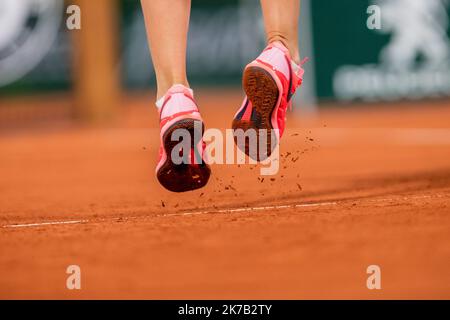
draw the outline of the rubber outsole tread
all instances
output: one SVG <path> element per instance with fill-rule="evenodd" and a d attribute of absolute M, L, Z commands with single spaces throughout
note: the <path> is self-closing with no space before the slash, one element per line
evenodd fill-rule
<path fill-rule="evenodd" d="M 256 148 L 250 148 L 249 141 L 247 134 L 244 145 L 239 144 L 235 135 L 235 141 L 239 148 L 246 154 L 253 159 L 260 161 L 269 157 L 276 146 L 278 142 L 274 133 L 273 127 L 271 123 L 271 118 L 276 107 L 279 95 L 279 90 L 277 85 L 271 74 L 262 68 L 256 66 L 246 67 L 243 76 L 243 87 L 245 92 L 253 107 L 252 113 L 249 120 L 243 120 L 237 117 L 233 121 L 232 126 L 233 130 L 242 129 L 245 133 L 250 129 L 255 129 L 257 138 L 257 144 Z M 266 130 L 267 134 L 266 144 L 266 148 L 260 155 L 260 130 Z M 270 135 L 273 135 L 272 140 Z"/>
<path fill-rule="evenodd" d="M 183 119 L 175 123 L 167 130 L 163 136 L 163 146 L 167 155 L 167 159 L 158 171 L 157 174 L 157 178 L 161 185 L 171 192 L 183 192 L 195 190 L 204 187 L 208 182 L 211 172 L 209 166 L 202 160 L 201 153 L 196 147 L 204 132 L 204 125 L 199 120 L 191 119 Z M 187 161 L 177 164 L 172 161 L 172 152 L 173 148 L 179 145 L 180 141 L 172 141 L 172 135 L 176 129 L 184 129 L 188 131 L 191 137 L 191 150 L 194 150 L 195 158 L 197 159 L 196 163 L 187 163 Z M 196 122 L 200 122 L 201 125 L 195 125 Z"/>

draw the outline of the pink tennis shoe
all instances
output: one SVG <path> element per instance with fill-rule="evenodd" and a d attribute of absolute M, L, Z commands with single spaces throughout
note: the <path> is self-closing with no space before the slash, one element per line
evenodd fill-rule
<path fill-rule="evenodd" d="M 160 120 L 160 144 L 159 160 L 156 169 L 156 174 L 158 179 L 162 186 L 171 191 L 176 192 L 182 192 L 194 190 L 205 186 L 209 179 L 210 175 L 210 168 L 203 159 L 205 146 L 202 138 L 204 130 L 204 126 L 203 121 L 193 97 L 193 91 L 182 85 L 174 85 L 168 91 L 165 96 L 156 103 L 159 110 Z M 190 137 L 189 150 L 181 146 L 182 136 L 186 136 Z"/>
<path fill-rule="evenodd" d="M 256 160 L 263 160 L 269 157 L 275 148 L 284 132 L 286 120 L 286 113 L 287 109 L 291 104 L 291 99 L 296 90 L 302 83 L 304 71 L 302 68 L 303 61 L 300 66 L 291 60 L 288 49 L 280 42 L 274 42 L 267 46 L 260 56 L 246 66 L 243 75 L 243 86 L 246 96 L 242 105 L 236 114 L 232 123 L 232 127 L 235 133 L 237 129 L 242 129 L 245 135 L 249 129 L 256 130 L 257 142 L 256 148 L 251 148 L 247 139 L 244 145 L 238 143 L 235 136 L 235 140 L 239 148 L 249 156 Z M 260 140 L 261 131 L 265 129 L 266 137 Z M 265 150 L 260 151 L 263 142 L 267 143 Z"/>
<path fill-rule="evenodd" d="M 280 42 L 274 42 L 266 47 L 259 57 L 246 66 L 243 76 L 243 85 L 246 96 L 242 105 L 235 116 L 232 125 L 235 135 L 240 128 L 245 137 L 251 128 L 256 131 L 256 148 L 249 147 L 249 142 L 242 145 L 235 139 L 239 148 L 252 158 L 260 161 L 269 157 L 279 142 L 285 128 L 287 108 L 291 105 L 291 99 L 296 90 L 302 83 L 304 71 L 302 67 L 303 63 L 299 66 L 292 61 L 288 49 Z M 174 85 L 157 103 L 160 116 L 160 138 L 161 144 L 156 173 L 159 182 L 167 189 L 174 192 L 181 192 L 195 190 L 206 185 L 210 176 L 210 169 L 204 158 L 205 145 L 203 141 L 204 124 L 194 99 L 192 90 L 182 85 Z M 182 136 L 189 136 L 187 145 L 182 143 Z M 264 142 L 266 149 L 262 148 Z M 255 148 L 257 153 L 253 152 Z"/>

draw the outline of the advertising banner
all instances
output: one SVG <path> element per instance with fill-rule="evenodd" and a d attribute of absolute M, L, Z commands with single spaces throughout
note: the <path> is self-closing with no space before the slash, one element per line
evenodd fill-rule
<path fill-rule="evenodd" d="M 450 95 L 450 57 L 449 18 L 450 8 L 448 0 L 366 0 L 362 1 L 346 0 L 337 1 L 313 0 L 312 6 L 316 79 L 317 94 L 320 98 L 335 99 L 343 101 L 378 101 L 438 97 Z M 379 25 L 375 22 L 379 18 Z"/>

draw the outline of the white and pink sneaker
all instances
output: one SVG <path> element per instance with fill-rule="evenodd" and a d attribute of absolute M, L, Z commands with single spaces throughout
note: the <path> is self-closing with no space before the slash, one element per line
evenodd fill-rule
<path fill-rule="evenodd" d="M 243 86 L 246 96 L 242 105 L 236 114 L 232 123 L 232 127 L 234 131 L 241 129 L 246 132 L 250 129 L 256 130 L 257 140 L 257 144 L 256 148 L 249 148 L 249 142 L 244 145 L 237 145 L 240 149 L 253 159 L 261 161 L 269 157 L 275 148 L 284 132 L 286 119 L 286 113 L 287 109 L 291 104 L 291 99 L 296 90 L 302 83 L 304 71 L 302 66 L 306 59 L 299 65 L 292 61 L 288 49 L 280 42 L 274 42 L 267 46 L 260 56 L 246 66 L 243 75 Z M 259 138 L 261 130 L 265 130 L 267 139 L 262 139 L 267 143 L 265 151 L 260 152 L 260 140 Z M 249 152 L 254 149 L 257 153 Z"/>
<path fill-rule="evenodd" d="M 158 100 L 156 104 L 159 110 L 160 120 L 160 144 L 159 160 L 156 169 L 156 174 L 158 179 L 162 186 L 171 191 L 176 192 L 182 192 L 194 190 L 205 186 L 209 179 L 210 175 L 210 168 L 203 159 L 204 153 L 204 145 L 202 137 L 204 130 L 204 124 L 194 99 L 192 90 L 182 85 L 174 85 L 168 91 L 164 97 Z M 181 136 L 186 136 L 186 133 L 190 137 L 189 150 L 181 146 Z"/>

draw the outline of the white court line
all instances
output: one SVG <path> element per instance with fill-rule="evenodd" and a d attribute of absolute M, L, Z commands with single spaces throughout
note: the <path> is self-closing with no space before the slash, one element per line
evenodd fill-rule
<path fill-rule="evenodd" d="M 306 207 L 312 207 L 323 206 L 334 205 L 339 204 L 336 202 L 323 202 L 319 203 L 310 203 L 300 204 L 282 205 L 278 205 L 258 207 L 244 207 L 229 209 L 225 209 L 211 210 L 190 212 L 167 214 L 161 216 L 183 216 L 198 215 L 205 214 L 226 213 L 230 213 L 245 212 L 256 211 L 273 210 L 286 209 L 290 208 L 292 209 Z"/>
<path fill-rule="evenodd" d="M 342 201 L 309 203 L 290 204 L 288 205 L 277 205 L 254 207 L 244 207 L 225 209 L 208 210 L 200 211 L 186 212 L 167 214 L 159 214 L 142 216 L 122 217 L 118 217 L 98 219 L 71 220 L 63 221 L 58 221 L 40 222 L 24 224 L 11 224 L 2 226 L 2 228 L 26 228 L 72 224 L 94 223 L 108 221 L 118 221 L 122 219 L 142 219 L 160 217 L 188 216 L 192 216 L 208 214 L 226 214 L 244 212 L 289 209 L 294 209 L 325 206 L 332 206 L 353 201 L 355 200 L 344 200 Z M 363 199 L 364 201 L 377 203 L 378 202 L 395 201 L 399 202 L 399 200 L 408 201 L 417 199 L 440 198 L 450 198 L 450 196 L 445 194 L 435 194 L 433 195 L 401 196 L 398 198 L 392 198 Z"/>
<path fill-rule="evenodd" d="M 16 224 L 6 225 L 2 227 L 4 228 L 15 228 L 34 227 L 45 226 L 52 225 L 56 225 L 73 224 L 77 224 L 89 222 L 89 220 L 71 220 L 67 221 L 60 221 L 46 222 L 38 223 L 20 224 Z"/>
<path fill-rule="evenodd" d="M 202 211 L 186 212 L 177 213 L 146 216 L 128 217 L 121 217 L 98 219 L 92 219 L 60 221 L 39 222 L 24 224 L 11 224 L 2 226 L 2 228 L 28 228 L 35 227 L 48 226 L 72 224 L 76 224 L 91 223 L 105 221 L 116 221 L 122 219 L 136 219 L 140 218 L 143 219 L 151 217 L 162 217 L 185 216 L 190 216 L 208 214 L 233 213 L 243 212 L 272 210 L 292 208 L 292 209 L 306 207 L 311 207 L 335 205 L 338 203 L 336 202 L 323 202 L 319 203 L 310 203 L 300 204 L 282 205 L 278 205 L 259 207 L 245 207 L 228 209 L 206 210 Z"/>

